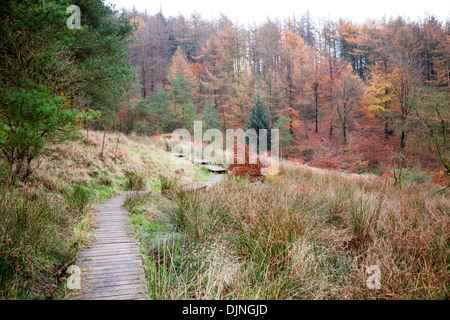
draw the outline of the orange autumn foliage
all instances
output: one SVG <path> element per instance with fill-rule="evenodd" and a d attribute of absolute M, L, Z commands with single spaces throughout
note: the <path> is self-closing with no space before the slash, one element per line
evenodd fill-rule
<path fill-rule="evenodd" d="M 229 166 L 228 170 L 235 176 L 240 177 L 246 177 L 252 180 L 261 180 L 265 177 L 263 177 L 261 171 L 265 166 L 261 162 L 259 155 L 251 155 L 256 157 L 256 163 L 250 163 L 250 152 L 248 144 L 245 147 L 245 159 L 244 163 L 238 163 L 239 156 L 238 151 L 238 147 L 235 143 L 234 150 L 233 163 Z"/>

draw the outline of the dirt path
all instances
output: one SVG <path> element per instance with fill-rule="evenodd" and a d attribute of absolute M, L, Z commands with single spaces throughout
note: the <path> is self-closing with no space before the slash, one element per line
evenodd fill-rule
<path fill-rule="evenodd" d="M 120 196 L 108 200 L 97 210 L 98 227 L 95 231 L 97 240 L 95 244 L 79 253 L 76 264 L 81 268 L 81 295 L 78 299 L 87 300 L 137 300 L 148 299 L 147 287 L 139 247 L 139 242 L 132 237 L 133 232 L 128 220 L 128 213 L 122 206 L 126 198 L 127 192 L 123 192 Z"/>

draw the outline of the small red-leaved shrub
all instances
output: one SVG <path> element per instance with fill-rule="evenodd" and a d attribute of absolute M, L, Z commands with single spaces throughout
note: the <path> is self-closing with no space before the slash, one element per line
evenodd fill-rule
<path fill-rule="evenodd" d="M 238 151 L 237 144 L 235 144 L 234 149 L 234 155 L 233 164 L 230 165 L 228 169 L 234 176 L 247 177 L 253 180 L 263 180 L 264 178 L 262 175 L 261 171 L 265 166 L 261 162 L 259 155 L 253 155 L 256 156 L 256 163 L 250 163 L 250 151 L 248 145 L 245 146 L 245 159 L 244 163 L 238 164 Z"/>

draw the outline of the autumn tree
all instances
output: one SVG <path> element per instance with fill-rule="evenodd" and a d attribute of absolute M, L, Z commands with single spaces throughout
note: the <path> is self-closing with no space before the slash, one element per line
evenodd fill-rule
<path fill-rule="evenodd" d="M 450 36 L 445 34 L 445 29 L 440 21 L 439 21 L 433 16 L 429 16 L 424 19 L 419 28 L 416 28 L 416 36 L 419 42 L 419 47 L 425 80 L 427 84 L 433 84 L 439 86 L 449 86 L 449 71 L 450 55 L 449 51 L 450 41 L 448 41 Z"/>
<path fill-rule="evenodd" d="M 359 106 L 359 100 L 364 92 L 363 84 L 359 77 L 354 74 L 348 65 L 343 71 L 338 79 L 334 96 L 334 102 L 336 106 L 336 110 L 337 114 L 342 126 L 343 140 L 343 144 L 346 145 L 348 141 L 347 137 L 347 133 L 348 125 L 352 115 L 354 109 Z"/>
<path fill-rule="evenodd" d="M 147 33 L 148 31 L 148 27 L 145 16 L 139 15 L 136 14 L 130 21 L 137 26 L 135 32 L 134 30 L 135 41 L 130 45 L 132 54 L 131 59 L 132 63 L 137 67 L 139 74 L 139 78 L 141 86 L 141 95 L 144 100 L 148 99 L 147 98 L 147 93 L 149 90 L 148 82 L 149 84 L 149 74 L 150 76 L 148 57 L 149 59 L 148 47 L 149 49 L 148 37 Z"/>
<path fill-rule="evenodd" d="M 355 25 L 349 21 L 342 20 L 337 28 L 337 33 L 334 37 L 339 40 L 340 57 L 346 61 L 346 62 L 351 64 L 355 72 L 362 78 L 364 77 L 364 72 L 365 66 L 364 62 L 362 58 L 358 53 L 358 48 L 360 33 L 360 27 Z"/>
<path fill-rule="evenodd" d="M 224 127 L 237 126 L 245 121 L 243 112 L 247 108 L 251 95 L 251 88 L 248 87 L 253 80 L 243 65 L 244 43 L 240 30 L 232 26 L 228 20 L 222 20 L 222 28 L 218 30 L 217 34 L 210 37 L 196 58 L 203 62 L 203 69 L 199 76 L 204 98 L 212 97 L 215 106 L 221 116 L 221 121 Z"/>
<path fill-rule="evenodd" d="M 196 114 L 196 107 L 194 103 L 194 89 L 196 80 L 192 72 L 192 65 L 189 63 L 183 50 L 179 46 L 173 57 L 169 71 L 170 93 L 175 114 L 178 116 L 183 126 L 188 129 L 192 127 Z"/>
<path fill-rule="evenodd" d="M 307 104 L 306 98 L 309 91 L 308 83 L 310 80 L 312 70 L 312 66 L 311 62 L 312 58 L 312 54 L 303 41 L 299 34 L 295 33 L 288 29 L 285 29 L 282 34 L 282 38 L 281 43 L 282 51 L 281 59 L 283 67 L 282 71 L 286 85 L 286 89 L 288 100 L 287 108 L 300 110 L 305 123 L 305 136 L 308 137 L 306 123 L 306 112 L 305 107 Z"/>
<path fill-rule="evenodd" d="M 448 96 L 444 93 L 431 95 L 430 102 L 427 103 L 427 109 L 428 116 L 425 116 L 416 111 L 417 115 L 426 128 L 427 132 L 430 136 L 436 149 L 436 152 L 441 163 L 444 168 L 444 176 L 450 177 L 450 125 L 448 105 Z M 450 184 L 446 187 L 449 188 Z"/>
<path fill-rule="evenodd" d="M 417 108 L 423 90 L 416 83 L 417 79 L 413 78 L 410 72 L 407 68 L 396 67 L 393 72 L 391 78 L 392 89 L 393 95 L 399 104 L 400 124 L 401 135 L 400 140 L 400 148 L 402 149 L 405 147 L 409 124 L 407 120 L 412 112 Z"/>
<path fill-rule="evenodd" d="M 322 27 L 320 31 L 320 47 L 321 49 L 319 53 L 320 57 L 319 71 L 320 77 L 319 84 L 319 88 L 321 88 L 322 100 L 330 113 L 334 112 L 335 105 L 334 100 L 334 92 L 337 80 L 342 70 L 346 64 L 338 57 L 337 24 L 329 19 L 322 22 Z M 333 121 L 333 117 L 331 117 L 329 127 L 329 135 L 332 136 L 334 126 Z"/>
<path fill-rule="evenodd" d="M 393 85 L 390 80 L 391 79 L 392 67 L 390 62 L 385 61 L 383 62 L 378 62 L 371 71 L 369 81 L 368 80 L 369 87 L 367 92 L 370 105 L 368 110 L 371 112 L 377 117 L 384 120 L 384 133 L 385 139 L 389 139 L 391 131 L 389 124 L 391 122 L 394 105 L 394 100 Z"/>

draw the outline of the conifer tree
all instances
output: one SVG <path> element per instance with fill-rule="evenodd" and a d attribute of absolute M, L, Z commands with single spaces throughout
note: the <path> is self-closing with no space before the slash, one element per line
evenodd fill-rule
<path fill-rule="evenodd" d="M 206 100 L 204 103 L 205 106 L 203 110 L 203 120 L 204 124 L 203 128 L 206 130 L 214 128 L 219 129 L 222 125 L 222 123 L 217 119 L 219 119 L 219 115 L 215 108 L 211 102 L 210 100 Z"/>
<path fill-rule="evenodd" d="M 172 111 L 170 107 L 171 104 L 169 95 L 163 87 L 160 87 L 154 94 L 150 106 L 149 112 L 154 118 L 155 127 L 158 133 L 162 134 L 171 121 L 173 117 Z"/>
<path fill-rule="evenodd" d="M 253 104 L 253 106 L 249 110 L 248 116 L 247 129 L 255 129 L 258 137 L 259 142 L 259 129 L 267 129 L 267 148 L 270 149 L 271 145 L 270 125 L 270 121 L 268 116 L 267 111 L 261 99 L 260 93 L 258 92 Z"/>

